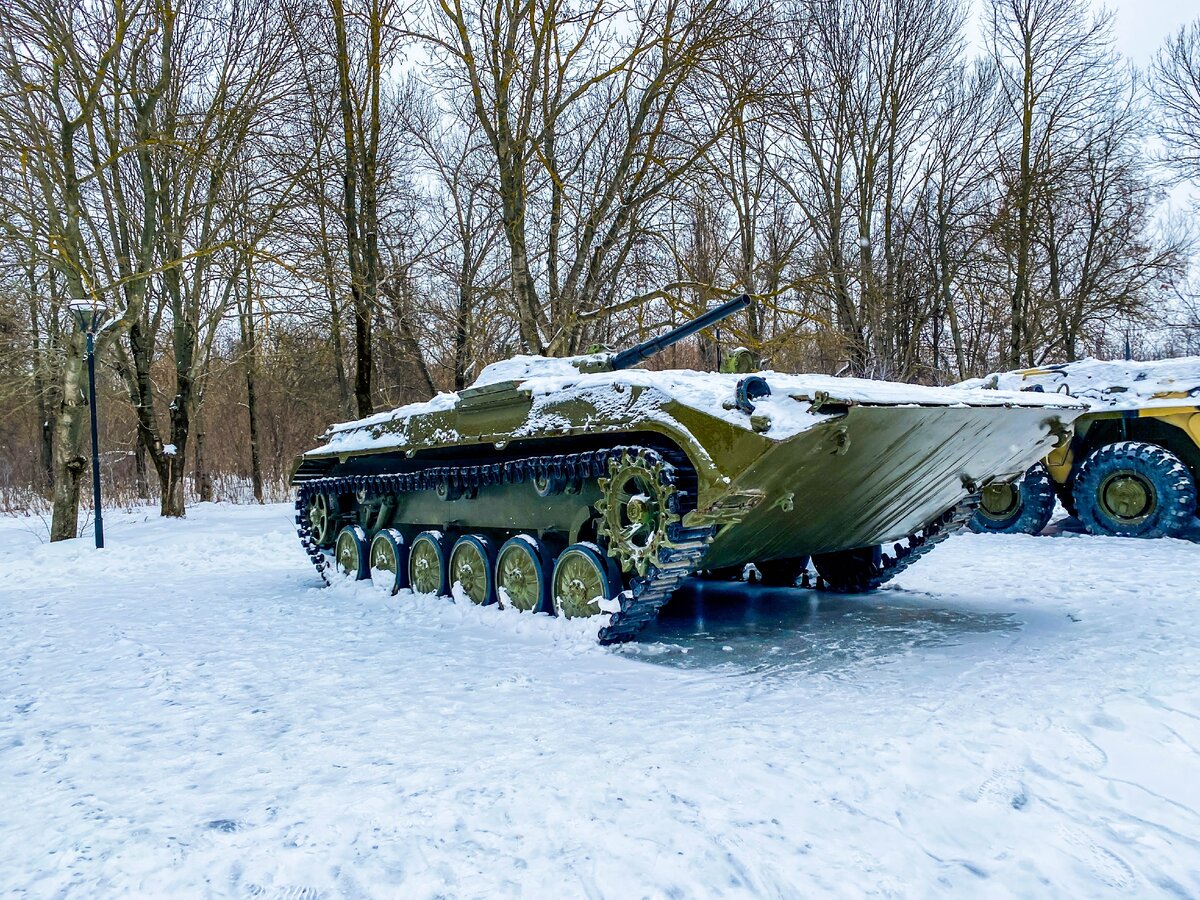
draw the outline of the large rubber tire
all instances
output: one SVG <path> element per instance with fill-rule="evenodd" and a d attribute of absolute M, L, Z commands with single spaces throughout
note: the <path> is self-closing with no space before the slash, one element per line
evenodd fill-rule
<path fill-rule="evenodd" d="M 1177 536 L 1190 527 L 1197 510 L 1197 491 L 1194 477 L 1176 455 L 1157 445 L 1133 441 L 1125 441 L 1102 446 L 1083 459 L 1075 479 L 1074 497 L 1080 520 L 1091 534 L 1115 536 L 1156 537 Z"/>
<path fill-rule="evenodd" d="M 827 589 L 839 593 L 862 593 L 873 589 L 878 586 L 883 571 L 882 564 L 882 545 L 813 555 L 812 562 L 818 573 L 824 581 Z"/>
<path fill-rule="evenodd" d="M 759 574 L 761 585 L 772 587 L 794 587 L 797 580 L 807 567 L 809 561 L 807 556 L 802 557 L 755 562 L 755 567 Z"/>
<path fill-rule="evenodd" d="M 1056 498 L 1050 479 L 1043 466 L 1039 463 L 1031 467 L 1018 485 L 996 485 L 985 488 L 980 506 L 969 522 L 968 527 L 976 533 L 1040 534 L 1049 523 L 1053 515 Z"/>

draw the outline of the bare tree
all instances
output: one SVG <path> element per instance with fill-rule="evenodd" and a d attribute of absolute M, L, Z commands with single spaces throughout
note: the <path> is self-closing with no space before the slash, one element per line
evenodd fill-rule
<path fill-rule="evenodd" d="M 1153 64 L 1151 89 L 1158 106 L 1158 133 L 1166 148 L 1165 160 L 1181 178 L 1200 180 L 1200 19 L 1175 33 L 1159 51 Z"/>
<path fill-rule="evenodd" d="M 1044 200 L 1065 160 L 1076 150 L 1072 145 L 1095 105 L 1087 101 L 1110 86 L 1097 75 L 1112 65 L 1110 43 L 1111 14 L 1094 15 L 1084 0 L 991 0 L 988 48 L 998 67 L 1004 112 L 1012 126 L 1012 139 L 1005 131 L 1000 156 L 1006 196 L 1002 215 L 1013 266 L 1009 337 L 1005 363 L 1012 366 L 1033 363 L 1037 327 L 1033 284 L 1037 230 Z"/>
<path fill-rule="evenodd" d="M 0 94 L 0 139 L 9 158 L 21 159 L 36 183 L 49 237 L 48 246 L 29 246 L 28 258 L 40 258 L 57 270 L 72 301 L 107 306 L 117 312 L 98 338 L 98 356 L 140 318 L 158 237 L 157 198 L 153 169 L 158 134 L 157 107 L 173 81 L 175 12 L 171 3 L 134 2 L 113 7 L 88 0 L 17 0 L 0 11 L 4 89 Z M 87 465 L 82 449 L 84 394 L 82 336 L 75 334 L 65 340 L 58 408 L 54 412 L 54 496 L 51 540 L 76 537 L 80 483 Z M 9 208 L 3 217 L 8 235 L 27 242 L 38 230 L 20 225 L 23 211 Z"/>
<path fill-rule="evenodd" d="M 738 11 L 716 0 L 659 0 L 630 10 L 603 0 L 577 7 L 559 0 L 525 0 L 512 4 L 485 4 L 471 10 L 458 0 L 445 0 L 429 16 L 425 35 L 449 77 L 459 84 L 495 156 L 499 203 L 509 254 L 514 311 L 525 348 L 536 353 L 567 354 L 587 344 L 600 319 L 620 308 L 616 295 L 622 272 L 639 236 L 639 226 L 668 185 L 693 166 L 717 137 L 710 128 L 696 134 L 683 110 L 689 102 L 702 102 L 694 90 L 707 62 L 740 28 Z M 728 109 L 720 127 L 729 125 Z"/>

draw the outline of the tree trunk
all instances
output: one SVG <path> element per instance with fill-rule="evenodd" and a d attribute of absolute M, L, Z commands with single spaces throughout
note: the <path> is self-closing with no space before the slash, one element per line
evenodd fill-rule
<path fill-rule="evenodd" d="M 160 516 L 182 518 L 186 515 L 186 503 L 184 481 L 186 463 L 183 451 L 177 448 L 166 456 L 165 463 L 164 477 L 160 479 L 162 492 L 160 506 Z"/>
<path fill-rule="evenodd" d="M 455 320 L 454 349 L 454 390 L 459 391 L 466 387 L 466 372 L 468 364 L 470 312 L 470 302 L 469 289 L 466 284 L 466 276 L 465 271 L 461 276 Z"/>
<path fill-rule="evenodd" d="M 348 416 L 353 415 L 350 403 L 349 386 L 345 365 L 345 342 L 343 338 L 341 312 L 338 301 L 339 292 L 337 287 L 324 206 L 318 203 L 317 210 L 319 219 L 322 260 L 329 308 L 331 329 L 330 334 L 334 359 L 335 372 L 339 394 L 340 408 Z"/>
<path fill-rule="evenodd" d="M 213 498 L 213 485 L 211 475 L 207 470 L 204 453 L 205 433 L 198 423 L 195 433 L 194 468 L 194 481 L 198 502 L 211 502 Z"/>
<path fill-rule="evenodd" d="M 371 336 L 371 324 L 370 311 L 361 295 L 361 291 L 355 289 L 354 311 L 355 315 L 355 353 L 356 361 L 355 384 L 355 400 L 358 418 L 365 418 L 374 412 L 372 396 L 372 375 L 373 359 Z"/>
<path fill-rule="evenodd" d="M 146 459 L 146 448 L 140 427 L 135 433 L 134 448 L 135 476 L 135 489 L 139 499 L 148 500 L 150 495 L 149 493 L 148 474 Z"/>
<path fill-rule="evenodd" d="M 54 482 L 53 431 L 45 370 L 45 350 L 39 322 L 37 281 L 32 265 L 29 270 L 30 291 L 29 298 L 29 307 L 32 342 L 33 372 L 33 389 L 38 417 L 39 439 L 39 461 L 40 489 L 52 490 Z M 52 273 L 50 279 L 52 298 L 54 283 Z M 52 306 L 57 306 L 53 299 Z"/>
<path fill-rule="evenodd" d="M 53 467 L 54 485 L 50 538 L 52 542 L 75 538 L 78 533 L 78 513 L 81 479 L 87 467 L 87 459 L 81 450 L 86 406 L 84 368 L 84 335 L 76 331 L 64 342 L 66 353 L 63 365 L 62 395 L 54 427 Z"/>
<path fill-rule="evenodd" d="M 177 392 L 169 408 L 171 451 L 164 460 L 160 514 L 164 516 L 183 518 L 186 514 L 186 498 L 185 477 L 187 465 L 186 452 L 191 426 L 190 418 L 191 380 L 181 371 L 177 371 Z"/>
<path fill-rule="evenodd" d="M 245 363 L 245 377 L 249 430 L 252 482 L 255 500 L 260 504 L 264 503 L 263 482 L 258 427 L 256 383 L 257 359 L 257 347 L 255 327 L 253 317 L 253 304 L 250 292 L 250 274 L 247 270 L 247 294 L 244 308 L 239 309 L 240 314 L 239 318 Z"/>

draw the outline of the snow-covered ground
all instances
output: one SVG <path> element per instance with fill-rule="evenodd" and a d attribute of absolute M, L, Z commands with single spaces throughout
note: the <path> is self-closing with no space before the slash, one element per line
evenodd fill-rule
<path fill-rule="evenodd" d="M 590 644 L 578 624 L 406 595 L 387 597 L 365 584 L 320 588 L 293 535 L 289 509 L 205 506 L 174 523 L 146 514 L 109 516 L 107 549 L 41 543 L 26 519 L 0 522 L 0 896 L 466 897 L 637 897 L 862 895 L 1059 896 L 1200 895 L 1200 544 L 1171 540 L 963 535 L 948 541 L 886 591 L 854 598 L 698 583 L 681 593 L 658 628 L 638 644 L 614 652 Z"/>

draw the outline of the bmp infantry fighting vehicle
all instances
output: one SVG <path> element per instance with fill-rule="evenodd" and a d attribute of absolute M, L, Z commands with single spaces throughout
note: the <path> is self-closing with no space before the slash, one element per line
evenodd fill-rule
<path fill-rule="evenodd" d="M 1046 392 L 1083 399 L 1091 408 L 1075 422 L 1074 437 L 1031 468 L 1019 484 L 995 483 L 984 489 L 979 510 L 969 525 L 977 531 L 1038 534 L 1049 524 L 1057 499 L 1092 534 L 1149 537 L 1178 536 L 1196 526 L 1197 484 L 1200 479 L 1200 357 L 1149 362 L 1087 360 L 993 375 L 963 383 L 966 387 Z"/>
<path fill-rule="evenodd" d="M 847 592 L 869 590 L 891 578 L 968 520 L 984 487 L 996 481 L 1012 481 L 1065 437 L 1082 406 L 1069 398 L 920 387 L 818 376 L 647 371 L 630 367 L 746 306 L 743 295 L 666 334 L 621 352 L 565 359 L 522 356 L 486 367 L 472 388 L 329 429 L 323 445 L 303 455 L 295 471 L 298 533 L 321 575 L 332 569 L 401 589 L 566 616 L 597 616 L 598 638 L 606 643 L 631 639 L 691 572 L 740 573 L 751 562 L 770 584 L 794 583 L 811 559 L 824 587 Z"/>

